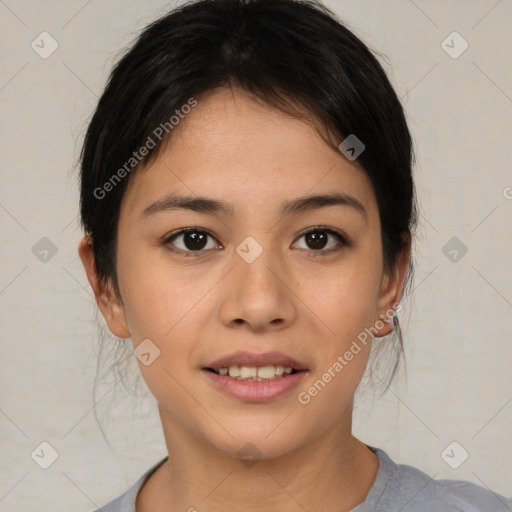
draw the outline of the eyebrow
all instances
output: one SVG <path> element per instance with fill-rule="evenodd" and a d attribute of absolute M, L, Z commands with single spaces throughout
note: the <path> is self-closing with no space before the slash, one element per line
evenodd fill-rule
<path fill-rule="evenodd" d="M 191 210 L 199 213 L 210 214 L 224 213 L 229 216 L 233 216 L 234 210 L 233 204 L 205 197 L 203 197 L 170 194 L 148 205 L 141 214 L 141 218 L 145 219 L 157 213 L 178 210 Z M 345 193 L 335 192 L 337 193 L 315 195 L 302 197 L 282 203 L 279 212 L 281 216 L 292 214 L 297 214 L 313 210 L 331 206 L 342 206 L 351 208 L 361 214 L 367 221 L 367 213 L 362 203 L 354 197 Z"/>

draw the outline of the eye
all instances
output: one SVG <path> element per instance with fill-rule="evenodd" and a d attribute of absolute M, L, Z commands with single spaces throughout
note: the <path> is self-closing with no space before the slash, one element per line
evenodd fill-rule
<path fill-rule="evenodd" d="M 325 228 L 320 226 L 309 230 L 301 235 L 298 240 L 304 239 L 306 247 L 299 247 L 302 249 L 311 250 L 318 253 L 330 253 L 339 250 L 344 246 L 348 246 L 349 244 L 345 237 L 336 231 L 329 228 Z M 333 238 L 335 241 L 333 244 Z"/>
<path fill-rule="evenodd" d="M 189 227 L 181 230 L 171 235 L 164 240 L 164 244 L 168 246 L 172 252 L 185 253 L 185 257 L 192 256 L 197 256 L 209 249 L 223 248 L 208 231 L 195 227 Z M 309 250 L 312 256 L 335 252 L 350 244 L 344 236 L 332 229 L 320 226 L 310 229 L 301 235 L 298 240 L 304 239 L 306 246 L 298 248 Z"/>
<path fill-rule="evenodd" d="M 183 229 L 165 239 L 164 244 L 170 244 L 179 250 L 175 252 L 198 253 L 203 252 L 207 249 L 213 249 L 221 246 L 215 240 L 207 231 L 194 227 Z M 209 243 L 208 238 L 214 241 Z"/>

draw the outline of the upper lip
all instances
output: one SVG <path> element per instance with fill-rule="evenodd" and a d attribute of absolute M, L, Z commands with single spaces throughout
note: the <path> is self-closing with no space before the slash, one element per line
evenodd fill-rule
<path fill-rule="evenodd" d="M 276 351 L 260 353 L 253 353 L 242 351 L 238 351 L 218 359 L 205 366 L 207 368 L 217 370 L 220 368 L 227 368 L 231 366 L 241 366 L 258 367 L 269 366 L 271 365 L 289 367 L 298 371 L 307 369 L 303 364 L 292 358 Z"/>

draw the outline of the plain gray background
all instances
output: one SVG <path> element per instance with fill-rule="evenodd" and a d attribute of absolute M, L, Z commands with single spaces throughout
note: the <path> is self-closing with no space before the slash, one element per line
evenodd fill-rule
<path fill-rule="evenodd" d="M 413 296 L 401 314 L 406 346 L 407 382 L 402 376 L 381 399 L 371 388 L 361 391 L 356 409 L 354 431 L 363 441 L 385 449 L 396 461 L 414 465 L 435 478 L 467 479 L 507 495 L 512 495 L 512 370 L 512 236 L 512 144 L 511 1 L 332 0 L 327 2 L 365 42 L 386 56 L 382 62 L 403 101 L 415 140 L 418 162 L 415 173 L 422 215 L 415 249 L 416 267 Z M 77 221 L 78 199 L 76 163 L 85 128 L 117 55 L 134 39 L 140 29 L 175 4 L 159 0 L 58 1 L 0 0 L 0 97 L 1 127 L 0 250 L 1 366 L 0 427 L 1 438 L 0 511 L 51 510 L 55 512 L 91 510 L 125 491 L 146 469 L 167 454 L 153 397 L 144 397 L 144 384 L 134 378 L 140 396 L 133 397 L 108 376 L 99 383 L 95 400 L 92 394 L 99 344 L 95 304 L 76 250 L 81 234 Z M 48 442 L 59 456 L 47 470 L 34 461 L 50 457 L 51 449 L 40 442 Z M 95 403 L 110 445 L 105 442 L 92 410 Z M 469 457 L 456 469 L 449 466 L 460 462 L 467 451 Z M 48 57 L 53 38 L 59 47 Z"/>

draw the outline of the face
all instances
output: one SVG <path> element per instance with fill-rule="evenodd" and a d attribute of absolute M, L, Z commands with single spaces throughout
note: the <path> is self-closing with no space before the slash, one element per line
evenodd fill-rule
<path fill-rule="evenodd" d="M 172 140 L 153 163 L 133 176 L 123 199 L 118 226 L 117 270 L 122 303 L 115 303 L 108 292 L 97 289 L 98 302 L 112 332 L 120 337 L 130 337 L 144 355 L 139 363 L 143 377 L 158 402 L 165 432 L 188 437 L 234 456 L 248 441 L 255 445 L 261 457 L 273 457 L 292 452 L 331 432 L 349 434 L 353 396 L 367 364 L 371 340 L 361 335 L 399 300 L 406 262 L 393 275 L 384 273 L 378 208 L 371 183 L 363 171 L 327 145 L 313 127 L 253 101 L 241 91 L 220 90 L 200 101 L 174 132 Z M 237 371 L 263 377 L 261 381 L 235 379 Z M 391 326 L 379 321 L 376 335 L 387 335 Z M 234 367 L 226 377 L 210 371 L 228 367 Z M 279 376 L 291 367 L 292 375 Z M 331 196 L 322 201 L 312 196 Z"/>

